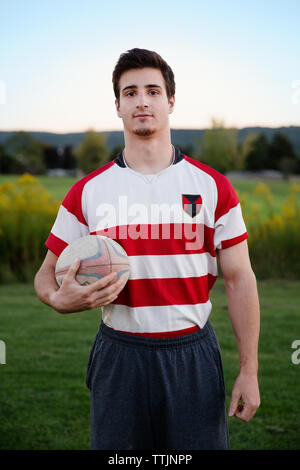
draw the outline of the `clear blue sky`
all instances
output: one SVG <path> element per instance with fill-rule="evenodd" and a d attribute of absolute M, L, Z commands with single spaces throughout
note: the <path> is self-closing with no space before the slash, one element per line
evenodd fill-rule
<path fill-rule="evenodd" d="M 240 127 L 259 125 L 274 127 L 285 125 L 300 125 L 300 0 L 235 0 L 213 1 L 189 0 L 115 1 L 87 0 L 0 0 L 0 130 L 40 130 L 58 132 L 77 132 L 92 128 L 99 130 L 122 130 L 122 123 L 115 113 L 111 76 L 113 68 L 121 53 L 133 47 L 140 47 L 154 50 L 161 54 L 174 70 L 176 83 L 176 108 L 169 121 L 172 128 L 204 128 L 210 126 L 212 117 L 225 120 L 225 124 Z"/>

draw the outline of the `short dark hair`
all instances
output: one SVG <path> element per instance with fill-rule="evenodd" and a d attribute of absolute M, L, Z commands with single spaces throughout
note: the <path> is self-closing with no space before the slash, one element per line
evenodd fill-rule
<path fill-rule="evenodd" d="M 171 68 L 161 56 L 156 52 L 144 49 L 134 48 L 121 54 L 113 72 L 112 79 L 115 96 L 118 102 L 120 97 L 119 81 L 122 74 L 126 71 L 132 69 L 139 69 L 149 67 L 159 69 L 164 77 L 168 99 L 175 95 L 175 85 L 174 74 Z"/>

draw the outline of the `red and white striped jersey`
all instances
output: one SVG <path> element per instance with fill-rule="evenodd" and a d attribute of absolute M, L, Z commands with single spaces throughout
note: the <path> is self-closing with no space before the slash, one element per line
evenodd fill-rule
<path fill-rule="evenodd" d="M 112 161 L 86 176 L 73 185 L 62 202 L 55 222 L 46 243 L 47 248 L 58 256 L 67 245 L 78 238 L 90 234 L 98 234 L 108 236 L 116 240 L 127 252 L 130 262 L 130 277 L 125 287 L 113 303 L 103 308 L 102 320 L 107 326 L 121 331 L 155 337 L 174 336 L 191 332 L 204 326 L 212 309 L 209 294 L 218 274 L 217 267 L 216 250 L 227 248 L 245 240 L 248 236 L 242 215 L 239 200 L 231 184 L 226 177 L 210 167 L 186 156 L 174 147 L 174 158 L 170 166 L 153 175 L 144 175 L 128 167 L 122 152 Z"/>

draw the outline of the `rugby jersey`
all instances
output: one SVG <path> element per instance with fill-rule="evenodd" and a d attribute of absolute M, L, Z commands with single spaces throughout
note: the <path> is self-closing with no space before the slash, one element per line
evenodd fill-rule
<path fill-rule="evenodd" d="M 192 332 L 204 326 L 210 314 L 212 306 L 209 297 L 210 291 L 218 276 L 216 250 L 230 247 L 245 240 L 248 236 L 237 195 L 226 177 L 210 167 L 181 153 L 176 147 L 174 152 L 172 165 L 153 175 L 144 175 L 128 167 L 122 151 L 115 159 L 76 182 L 68 192 L 59 209 L 56 219 L 45 245 L 58 256 L 66 246 L 78 238 L 90 234 L 106 235 L 114 239 L 127 251 L 130 263 L 130 278 L 114 302 L 102 308 L 102 320 L 107 326 L 120 331 L 145 336 L 161 337 L 176 336 Z"/>

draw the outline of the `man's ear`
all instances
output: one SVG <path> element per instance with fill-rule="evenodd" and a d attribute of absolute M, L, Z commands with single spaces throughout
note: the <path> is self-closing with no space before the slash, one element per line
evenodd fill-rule
<path fill-rule="evenodd" d="M 171 114 L 173 112 L 175 104 L 175 96 L 172 96 L 169 100 L 169 114 Z"/>
<path fill-rule="evenodd" d="M 117 99 L 115 99 L 115 105 L 118 116 L 119 117 L 121 117 L 120 112 L 120 107 L 119 103 Z"/>

